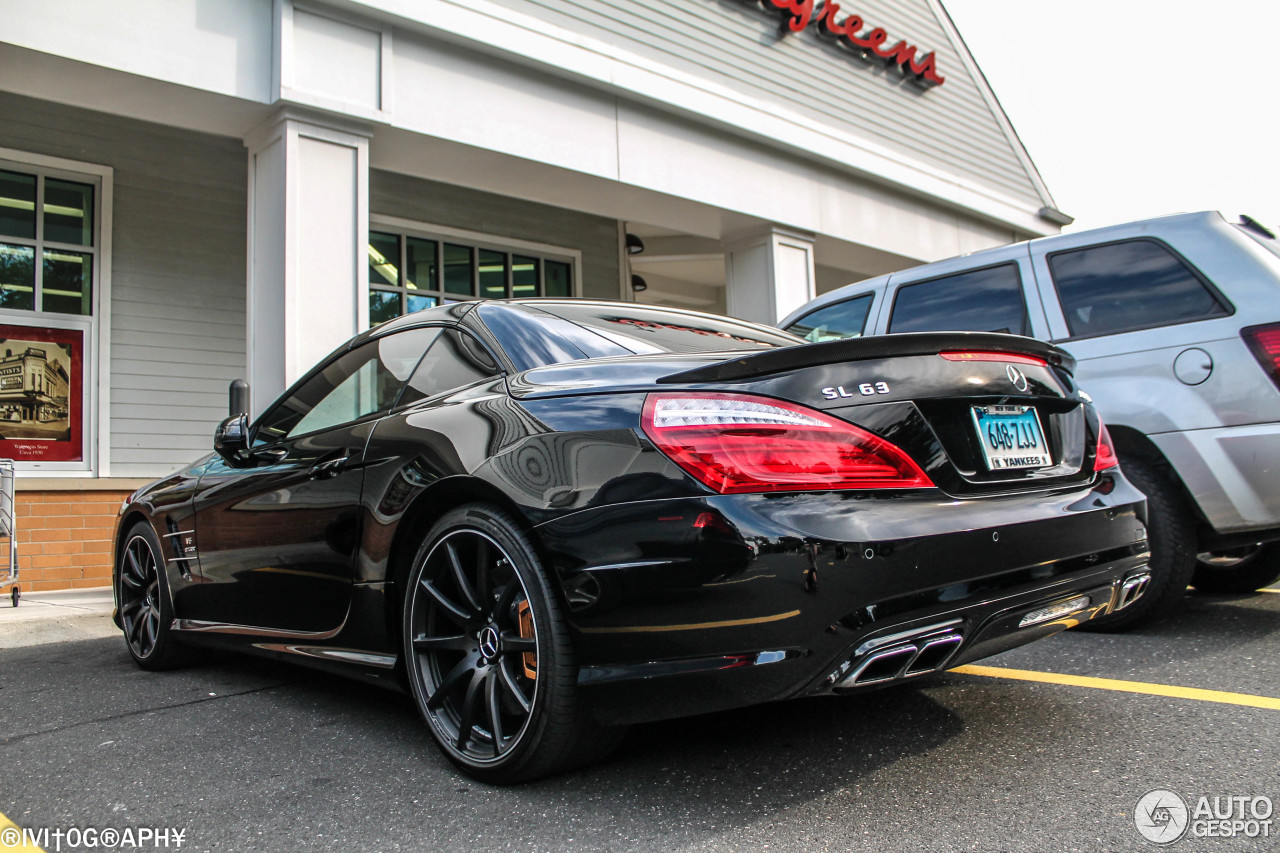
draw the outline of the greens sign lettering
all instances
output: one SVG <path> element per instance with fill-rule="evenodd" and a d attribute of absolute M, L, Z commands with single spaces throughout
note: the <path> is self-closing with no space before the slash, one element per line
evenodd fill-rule
<path fill-rule="evenodd" d="M 946 78 L 938 73 L 934 51 L 921 54 L 920 49 L 903 39 L 893 41 L 884 28 L 871 25 L 858 14 L 852 13 L 843 14 L 840 4 L 831 0 L 819 3 L 814 0 L 755 0 L 767 9 L 771 9 L 782 14 L 782 33 L 798 33 L 815 26 L 819 35 L 834 39 L 864 58 L 880 60 L 898 68 L 924 86 L 930 87 L 943 84 Z"/>

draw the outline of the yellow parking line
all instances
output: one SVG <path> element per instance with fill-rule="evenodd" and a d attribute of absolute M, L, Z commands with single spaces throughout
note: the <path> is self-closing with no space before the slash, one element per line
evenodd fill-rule
<path fill-rule="evenodd" d="M 1263 588 L 1263 589 L 1258 590 L 1259 592 L 1275 594 L 1280 594 L 1280 589 Z"/>
<path fill-rule="evenodd" d="M 1169 685 L 1073 675 L 985 666 L 965 665 L 949 670 L 954 673 L 1091 688 L 1237 705 L 1276 710 L 1280 710 L 1280 698 Z"/>
<path fill-rule="evenodd" d="M 33 851 L 37 853 L 44 853 L 43 849 L 28 842 L 22 835 L 22 829 L 15 824 L 0 812 L 0 849 L 6 851 Z M 14 844 L 8 844 L 12 840 Z"/>

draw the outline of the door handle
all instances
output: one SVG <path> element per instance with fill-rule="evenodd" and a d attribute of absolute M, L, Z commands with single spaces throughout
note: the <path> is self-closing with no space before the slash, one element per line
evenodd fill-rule
<path fill-rule="evenodd" d="M 335 477 L 341 473 L 350 457 L 344 452 L 341 456 L 326 459 L 316 463 L 309 471 L 309 477 L 312 479 L 327 479 Z"/>

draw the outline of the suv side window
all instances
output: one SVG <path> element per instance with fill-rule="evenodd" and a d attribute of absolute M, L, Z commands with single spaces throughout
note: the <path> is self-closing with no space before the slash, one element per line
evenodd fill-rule
<path fill-rule="evenodd" d="M 440 333 L 440 328 L 424 327 L 386 336 L 364 344 L 336 358 L 272 408 L 260 422 L 254 436 L 254 445 L 269 444 L 292 436 L 331 428 L 393 407 L 404 385 L 425 352 Z"/>
<path fill-rule="evenodd" d="M 821 342 L 862 336 L 873 299 L 873 294 L 866 294 L 830 305 L 808 314 L 796 321 L 785 330 L 812 342 Z"/>
<path fill-rule="evenodd" d="M 410 403 L 474 384 L 499 374 L 501 370 L 489 352 L 474 338 L 462 331 L 451 329 L 445 331 L 430 348 L 413 373 L 398 404 Z"/>
<path fill-rule="evenodd" d="M 902 286 L 897 291 L 888 332 L 945 331 L 949 330 L 1002 332 L 1025 335 L 1030 333 L 1020 274 L 1016 263 L 1005 263 L 999 265 Z"/>
<path fill-rule="evenodd" d="M 1225 316 L 1230 312 L 1195 271 L 1168 248 L 1155 240 L 1141 239 L 1057 252 L 1050 255 L 1047 260 L 1071 336 L 1082 337 L 1168 325 L 1216 316 Z"/>

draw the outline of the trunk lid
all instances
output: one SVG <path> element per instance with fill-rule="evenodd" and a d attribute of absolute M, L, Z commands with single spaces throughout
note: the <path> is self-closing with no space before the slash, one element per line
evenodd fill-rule
<path fill-rule="evenodd" d="M 1050 344 L 1016 336 L 981 333 L 926 333 L 837 341 L 749 353 L 737 352 L 696 356 L 666 354 L 576 361 L 527 371 L 512 378 L 511 391 L 517 398 L 601 393 L 638 392 L 751 395 L 788 402 L 828 414 L 889 441 L 910 456 L 940 489 L 960 497 L 1078 486 L 1091 480 L 1100 422 L 1072 382 L 1072 357 Z M 1015 467 L 998 467 L 1010 458 Z"/>

